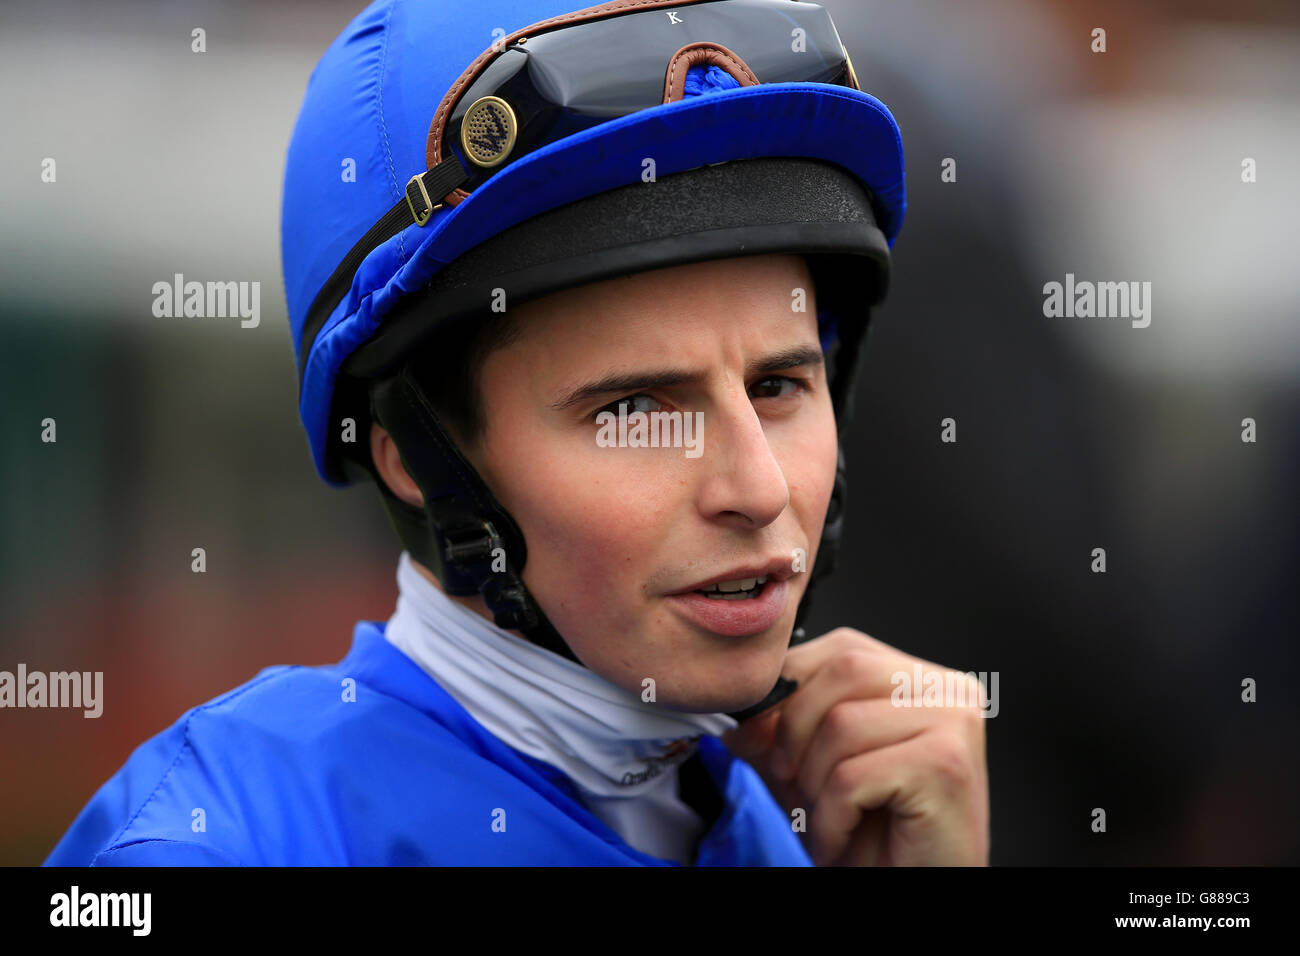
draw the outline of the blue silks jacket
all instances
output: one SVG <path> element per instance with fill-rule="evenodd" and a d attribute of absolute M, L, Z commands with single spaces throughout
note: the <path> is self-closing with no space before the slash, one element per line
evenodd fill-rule
<path fill-rule="evenodd" d="M 412 660 L 385 639 L 383 623 L 360 622 L 349 654 L 338 665 L 270 667 L 245 684 L 187 712 L 170 728 L 145 742 L 92 798 L 45 861 L 46 866 L 257 865 L 678 865 L 636 850 L 579 803 L 572 780 L 556 768 L 513 749 L 491 734 Z M 700 757 L 726 805 L 699 845 L 696 865 L 812 865 L 787 817 L 750 765 L 732 755 L 716 736 L 699 740 Z"/>

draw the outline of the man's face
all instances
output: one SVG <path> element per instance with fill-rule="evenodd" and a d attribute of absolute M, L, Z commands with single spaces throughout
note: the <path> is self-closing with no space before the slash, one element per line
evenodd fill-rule
<path fill-rule="evenodd" d="M 821 533 L 837 467 L 837 434 L 819 343 L 811 277 L 801 256 L 771 255 L 699 263 L 603 281 L 513 307 L 519 338 L 486 358 L 480 380 L 487 429 L 468 455 L 523 532 L 528 549 L 523 579 L 553 624 L 586 666 L 619 686 L 641 694 L 645 678 L 654 678 L 657 702 L 689 712 L 731 711 L 753 704 L 767 693 L 778 676 Z M 678 412 L 703 426 L 692 447 L 609 447 L 618 425 L 601 428 L 600 411 L 618 414 L 621 400 L 633 412 Z M 756 596 L 735 600 L 694 593 L 711 582 L 751 578 L 768 575 Z M 806 310 L 796 311 L 796 289 L 805 290 Z"/>

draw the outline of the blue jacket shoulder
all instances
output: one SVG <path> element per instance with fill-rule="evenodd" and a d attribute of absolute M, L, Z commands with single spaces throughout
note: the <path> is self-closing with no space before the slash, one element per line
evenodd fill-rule
<path fill-rule="evenodd" d="M 173 726 L 141 745 L 92 799 L 45 862 L 49 865 L 175 865 L 179 863 L 264 865 L 341 864 L 424 856 L 429 847 L 409 847 L 406 832 L 438 833 L 445 828 L 436 824 L 462 815 L 466 802 L 499 803 L 514 779 L 490 761 L 473 753 L 447 728 L 408 703 L 376 691 L 333 668 L 278 667 L 268 669 L 244 685 L 187 712 Z M 423 816 L 436 825 L 423 829 L 412 816 Z"/>

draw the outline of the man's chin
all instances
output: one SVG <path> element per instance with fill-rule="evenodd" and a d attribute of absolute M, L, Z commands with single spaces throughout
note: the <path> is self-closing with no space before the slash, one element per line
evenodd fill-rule
<path fill-rule="evenodd" d="M 761 643 L 728 651 L 723 659 L 710 658 L 707 666 L 700 662 L 703 672 L 695 671 L 689 685 L 669 689 L 669 693 L 678 703 L 666 705 L 677 710 L 692 713 L 733 713 L 748 709 L 763 700 L 775 688 L 787 653 L 792 625 L 783 622 L 761 639 Z M 665 685 L 659 682 L 659 700 L 666 703 Z M 680 690 L 679 694 L 672 694 L 671 690 Z"/>
<path fill-rule="evenodd" d="M 729 675 L 728 686 L 724 691 L 715 686 L 710 688 L 697 688 L 677 696 L 666 696 L 660 687 L 659 702 L 667 708 L 686 713 L 709 714 L 738 712 L 749 708 L 763 700 L 773 689 L 779 675 L 779 670 L 770 677 L 756 678 L 749 680 L 737 680 L 738 675 Z"/>

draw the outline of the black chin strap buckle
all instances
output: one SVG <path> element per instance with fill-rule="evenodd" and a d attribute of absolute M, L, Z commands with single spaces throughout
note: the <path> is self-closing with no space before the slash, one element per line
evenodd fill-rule
<path fill-rule="evenodd" d="M 493 562 L 500 562 L 503 567 L 506 557 L 503 541 L 490 521 L 481 521 L 476 525 L 444 534 L 444 560 L 446 564 L 454 566 L 468 574 L 480 576 L 484 573 L 492 573 Z"/>
<path fill-rule="evenodd" d="M 527 632 L 540 624 L 537 604 L 532 601 L 518 573 L 509 566 L 504 542 L 490 521 L 484 520 L 444 535 L 444 562 L 478 583 L 478 588 L 493 616 L 495 624 L 500 628 Z"/>
<path fill-rule="evenodd" d="M 771 708 L 792 694 L 798 688 L 798 682 L 784 677 L 778 677 L 776 684 L 764 699 L 748 708 L 727 714 L 733 719 L 741 723 Z M 793 629 L 790 644 L 791 648 L 808 640 L 807 630 L 800 625 Z"/>
<path fill-rule="evenodd" d="M 512 573 L 504 573 L 492 577 L 483 582 L 481 592 L 488 606 L 492 610 L 496 625 L 501 628 L 519 630 L 526 633 L 540 623 L 536 604 L 530 600 L 522 581 Z"/>
<path fill-rule="evenodd" d="M 798 688 L 798 682 L 784 677 L 778 677 L 776 684 L 766 697 L 755 705 L 740 711 L 729 713 L 728 716 L 740 723 L 766 711 L 792 694 Z"/>

